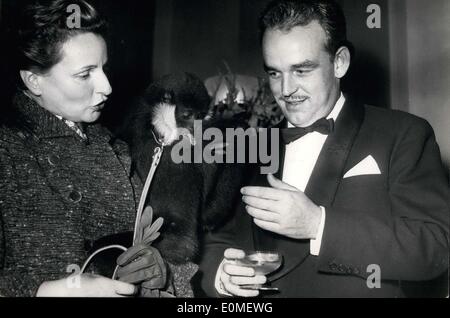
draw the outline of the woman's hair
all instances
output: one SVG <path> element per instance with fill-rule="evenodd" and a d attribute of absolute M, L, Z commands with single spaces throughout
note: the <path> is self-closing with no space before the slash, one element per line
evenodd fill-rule
<path fill-rule="evenodd" d="M 49 0 L 45 1 L 39 1 L 26 7 L 19 23 L 17 39 L 18 70 L 28 70 L 44 74 L 62 59 L 61 49 L 63 44 L 72 37 L 79 34 L 91 32 L 104 37 L 106 29 L 106 23 L 92 6 L 84 0 Z"/>

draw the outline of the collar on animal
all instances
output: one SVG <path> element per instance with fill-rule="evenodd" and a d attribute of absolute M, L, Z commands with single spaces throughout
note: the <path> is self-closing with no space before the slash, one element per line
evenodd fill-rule
<path fill-rule="evenodd" d="M 167 145 L 162 138 L 158 138 L 153 129 L 151 129 L 152 134 L 154 139 L 156 143 L 162 147 L 167 146 Z"/>

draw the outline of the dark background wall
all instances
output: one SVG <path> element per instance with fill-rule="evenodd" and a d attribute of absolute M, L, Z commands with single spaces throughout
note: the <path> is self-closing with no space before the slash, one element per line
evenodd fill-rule
<path fill-rule="evenodd" d="M 189 1 L 171 0 L 156 0 L 156 13 L 155 33 L 158 39 L 155 43 L 154 52 L 153 75 L 158 76 L 178 70 L 185 70 L 193 72 L 204 78 L 218 74 L 218 68 L 222 68 L 222 61 L 226 61 L 234 72 L 247 75 L 263 75 L 257 24 L 259 14 L 269 1 L 265 0 L 194 0 Z M 369 103 L 384 107 L 389 104 L 389 40 L 387 11 L 387 0 L 376 1 L 381 7 L 382 29 L 368 29 L 366 22 L 368 15 L 365 8 L 374 0 L 340 0 L 348 19 L 349 29 L 349 37 L 357 48 L 357 52 L 352 69 L 347 79 L 346 90 L 362 95 Z"/>
<path fill-rule="evenodd" d="M 111 27 L 111 37 L 109 44 L 111 67 L 110 77 L 113 87 L 113 103 L 105 117 L 107 122 L 114 123 L 120 119 L 131 98 L 153 79 L 168 73 L 182 70 L 195 73 L 204 79 L 218 74 L 220 69 L 224 72 L 223 61 L 227 62 L 233 72 L 246 75 L 263 76 L 257 28 L 257 20 L 260 12 L 269 0 L 114 0 L 93 0 L 94 4 L 108 17 Z M 342 5 L 348 21 L 349 37 L 356 49 L 351 69 L 344 83 L 345 90 L 360 96 L 368 103 L 382 107 L 389 107 L 411 112 L 427 119 L 435 129 L 444 160 L 450 164 L 450 94 L 448 89 L 450 82 L 450 41 L 450 0 L 338 0 Z M 15 14 L 30 0 L 0 0 L 0 14 L 2 29 L 14 26 Z M 367 9 L 369 4 L 378 4 L 381 9 L 381 29 L 368 29 L 366 22 L 368 16 Z M 4 90 L 9 81 L 1 85 Z"/>
<path fill-rule="evenodd" d="M 450 36 L 450 1 L 444 0 L 423 1 L 419 0 L 409 0 L 405 2 L 406 12 L 406 59 L 402 59 L 403 63 L 407 63 L 405 74 L 407 74 L 407 95 L 404 99 L 405 110 L 424 118 L 430 122 L 435 130 L 444 160 L 450 168 Z"/>

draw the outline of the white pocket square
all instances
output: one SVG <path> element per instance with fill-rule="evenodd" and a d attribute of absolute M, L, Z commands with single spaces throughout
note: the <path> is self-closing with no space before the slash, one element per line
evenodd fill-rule
<path fill-rule="evenodd" d="M 348 178 L 356 176 L 367 175 L 378 175 L 382 174 L 377 163 L 374 158 L 370 155 L 367 157 L 351 169 L 345 174 L 343 178 Z"/>

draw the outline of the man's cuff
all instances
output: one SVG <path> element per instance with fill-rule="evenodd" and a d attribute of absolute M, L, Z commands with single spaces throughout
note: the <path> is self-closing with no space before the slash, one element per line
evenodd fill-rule
<path fill-rule="evenodd" d="M 223 267 L 227 260 L 223 259 L 219 266 L 216 274 L 215 279 L 214 285 L 217 293 L 222 296 L 232 296 L 232 295 L 225 291 L 223 287 L 222 283 L 220 279 L 220 275 L 223 271 Z"/>
<path fill-rule="evenodd" d="M 320 206 L 322 212 L 321 215 L 321 219 L 319 225 L 318 231 L 315 239 L 311 239 L 310 242 L 310 254 L 315 256 L 319 256 L 321 246 L 322 238 L 324 230 L 326 214 L 326 209 L 322 206 Z"/>

